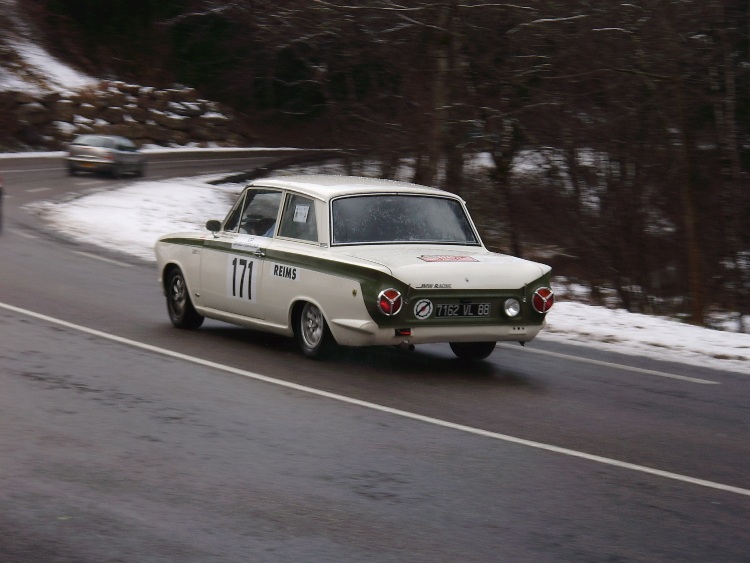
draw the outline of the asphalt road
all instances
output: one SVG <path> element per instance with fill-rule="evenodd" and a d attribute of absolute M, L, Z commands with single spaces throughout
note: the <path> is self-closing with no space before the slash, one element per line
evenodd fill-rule
<path fill-rule="evenodd" d="M 0 562 L 87 562 L 394 561 L 750 561 L 750 376 L 536 341 L 526 347 L 502 345 L 484 362 L 468 366 L 454 359 L 447 346 L 422 346 L 412 353 L 394 349 L 346 350 L 329 363 L 304 360 L 291 341 L 213 322 L 196 332 L 177 331 L 169 323 L 153 264 L 63 240 L 21 209 L 22 204 L 129 182 L 85 176 L 67 177 L 61 163 L 51 159 L 0 160 L 7 189 L 0 247 Z M 264 165 L 277 154 L 204 160 L 193 154 L 150 163 L 150 178 L 239 170 Z"/>

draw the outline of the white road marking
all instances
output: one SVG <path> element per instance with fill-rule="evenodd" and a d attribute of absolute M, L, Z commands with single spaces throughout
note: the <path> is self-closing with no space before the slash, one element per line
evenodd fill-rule
<path fill-rule="evenodd" d="M 82 251 L 70 251 L 73 253 L 82 256 L 117 265 L 123 267 L 132 267 L 132 265 L 127 263 L 112 259 L 111 259 L 94 254 Z"/>
<path fill-rule="evenodd" d="M 125 345 L 176 359 L 279 386 L 384 413 L 458 431 L 554 453 L 581 459 L 690 484 L 750 497 L 750 489 L 743 488 L 697 478 L 587 453 L 468 426 L 426 416 L 301 385 L 173 351 L 118 336 L 0 302 L 0 308 L 13 312 Z"/>
<path fill-rule="evenodd" d="M 40 192 L 49 191 L 52 189 L 48 187 L 43 187 L 41 188 L 36 188 L 24 190 L 28 193 L 36 193 Z"/>
<path fill-rule="evenodd" d="M 30 239 L 38 240 L 39 238 L 38 236 L 27 232 L 26 231 L 14 229 L 12 232 L 21 236 L 25 238 Z"/>
<path fill-rule="evenodd" d="M 719 385 L 720 382 L 685 376 L 630 366 L 576 356 L 530 348 L 524 348 L 524 353 L 533 353 L 547 356 L 596 365 L 617 369 L 661 377 L 685 381 L 700 384 Z M 514 348 L 511 344 L 501 344 L 499 345 L 508 348 Z"/>
<path fill-rule="evenodd" d="M 128 263 L 108 258 L 84 251 L 71 250 L 72 253 L 85 257 L 116 265 L 123 267 L 133 267 L 133 265 Z M 28 239 L 38 240 L 40 237 L 22 230 L 13 230 L 13 233 Z"/>
<path fill-rule="evenodd" d="M 54 171 L 58 171 L 67 170 L 64 168 L 24 168 L 22 169 L 4 169 L 3 174 L 18 173 L 37 172 Z M 9 153 L 2 153 L 5 154 L 11 154 Z"/>
<path fill-rule="evenodd" d="M 208 164 L 227 161 L 235 161 L 243 157 L 236 157 L 232 158 L 230 157 L 228 158 L 219 158 L 195 159 L 189 160 L 185 159 L 181 160 L 169 160 L 153 161 L 153 165 L 166 164 L 201 163 Z"/>

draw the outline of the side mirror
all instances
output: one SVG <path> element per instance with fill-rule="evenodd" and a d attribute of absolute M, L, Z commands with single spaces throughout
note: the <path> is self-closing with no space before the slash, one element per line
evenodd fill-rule
<path fill-rule="evenodd" d="M 209 220 L 206 224 L 206 228 L 210 231 L 215 234 L 219 232 L 221 229 L 221 221 L 217 220 Z"/>

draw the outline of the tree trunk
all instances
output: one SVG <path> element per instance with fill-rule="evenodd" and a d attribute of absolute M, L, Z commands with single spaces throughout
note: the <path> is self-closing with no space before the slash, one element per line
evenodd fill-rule
<path fill-rule="evenodd" d="M 737 78 L 732 47 L 727 28 L 730 24 L 725 19 L 724 2 L 715 5 L 720 54 L 719 60 L 721 64 L 712 70 L 712 87 L 714 91 L 714 111 L 716 126 L 717 143 L 720 152 L 719 157 L 722 164 L 722 191 L 719 203 L 722 213 L 726 235 L 723 242 L 726 246 L 727 253 L 734 266 L 732 270 L 734 277 L 731 283 L 734 305 L 739 314 L 741 331 L 745 330 L 742 321 L 743 313 L 747 311 L 750 305 L 745 288 L 750 285 L 750 274 L 743 266 L 742 255 L 743 247 L 742 243 L 743 201 L 742 185 L 747 185 L 747 174 L 743 171 L 738 140 L 739 136 L 737 118 Z"/>
<path fill-rule="evenodd" d="M 495 168 L 492 174 L 493 181 L 498 201 L 498 211 L 505 220 L 505 230 L 508 234 L 511 255 L 522 257 L 522 250 L 520 238 L 515 219 L 514 195 L 510 186 L 510 176 L 513 160 L 519 148 L 513 126 L 508 120 L 504 121 L 499 144 L 493 147 L 492 156 Z"/>
<path fill-rule="evenodd" d="M 691 154 L 693 145 L 686 105 L 685 83 L 682 77 L 680 64 L 681 52 L 672 1 L 667 0 L 667 17 L 670 37 L 668 41 L 671 47 L 671 58 L 673 62 L 671 81 L 673 89 L 676 113 L 676 124 L 680 134 L 680 145 L 677 150 L 678 180 L 678 190 L 681 204 L 687 263 L 687 272 L 692 324 L 703 325 L 705 321 L 705 291 L 702 274 L 702 257 L 696 223 L 696 212 L 693 196 L 694 189 Z"/>

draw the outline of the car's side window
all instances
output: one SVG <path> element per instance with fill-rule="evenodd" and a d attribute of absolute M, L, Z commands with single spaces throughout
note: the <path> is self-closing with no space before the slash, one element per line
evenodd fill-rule
<path fill-rule="evenodd" d="M 288 194 L 282 215 L 279 231 L 279 236 L 305 240 L 310 241 L 318 241 L 318 235 L 315 211 L 315 201 L 309 198 L 294 194 Z"/>
<path fill-rule="evenodd" d="M 119 140 L 117 148 L 122 151 L 135 152 L 136 148 L 134 144 L 127 139 L 124 138 Z"/>
<path fill-rule="evenodd" d="M 245 200 L 239 222 L 239 232 L 254 235 L 271 237 L 273 234 L 281 201 L 281 192 L 277 191 L 261 190 L 248 190 L 246 194 Z"/>
<path fill-rule="evenodd" d="M 236 232 L 241 214 L 244 207 L 244 202 L 245 196 L 243 194 L 230 213 L 227 218 L 224 225 L 224 230 L 230 232 Z"/>

